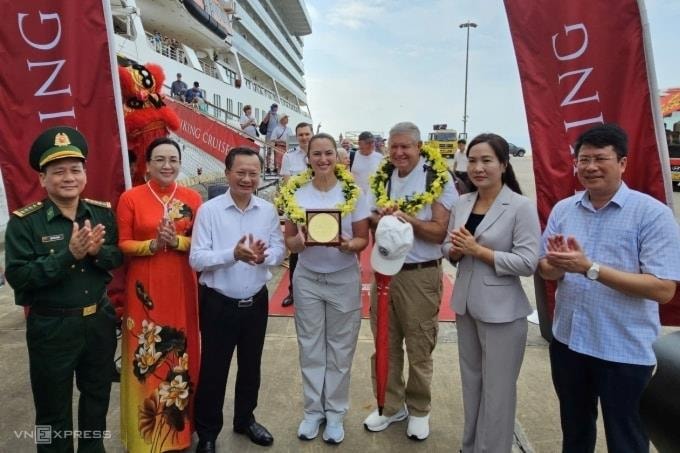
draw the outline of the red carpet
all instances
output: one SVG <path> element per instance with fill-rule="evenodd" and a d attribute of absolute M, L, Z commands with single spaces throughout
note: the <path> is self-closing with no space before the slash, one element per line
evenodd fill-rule
<path fill-rule="evenodd" d="M 294 312 L 294 305 L 289 307 L 282 307 L 281 302 L 288 295 L 289 275 L 289 271 L 286 269 L 269 303 L 269 316 L 293 316 Z M 362 317 L 368 318 L 370 305 L 370 290 L 373 279 L 373 273 L 370 264 L 370 252 L 369 247 L 361 254 L 362 280 Z M 442 300 L 440 306 L 439 321 L 455 321 L 455 314 L 450 307 L 450 300 L 453 290 L 453 284 L 449 276 L 444 275 L 443 280 L 443 289 Z"/>

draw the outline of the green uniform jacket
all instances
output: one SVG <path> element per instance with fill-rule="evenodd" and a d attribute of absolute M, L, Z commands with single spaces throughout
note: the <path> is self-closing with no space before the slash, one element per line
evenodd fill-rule
<path fill-rule="evenodd" d="M 80 199 L 76 213 L 76 220 L 81 227 L 88 218 L 92 226 L 103 224 L 106 231 L 105 242 L 96 256 L 87 255 L 78 261 L 67 248 L 72 234 L 73 223 L 71 219 L 64 217 L 58 207 L 49 198 L 15 211 L 8 222 L 5 235 L 6 261 L 5 277 L 15 292 L 15 304 L 24 306 L 28 305 L 64 308 L 79 308 L 99 302 L 106 290 L 106 285 L 111 279 L 110 271 L 122 264 L 122 254 L 117 246 L 118 236 L 114 215 L 108 203 L 84 199 Z"/>

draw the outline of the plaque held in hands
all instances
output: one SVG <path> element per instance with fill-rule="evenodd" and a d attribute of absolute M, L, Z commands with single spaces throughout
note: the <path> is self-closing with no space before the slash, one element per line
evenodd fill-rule
<path fill-rule="evenodd" d="M 305 245 L 308 246 L 339 246 L 341 242 L 341 211 L 337 209 L 310 209 L 306 211 L 306 227 L 307 231 Z"/>

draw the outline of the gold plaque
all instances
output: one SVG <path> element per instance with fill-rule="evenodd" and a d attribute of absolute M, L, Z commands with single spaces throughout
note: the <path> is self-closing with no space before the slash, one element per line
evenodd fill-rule
<path fill-rule="evenodd" d="M 341 214 L 340 210 L 334 209 L 311 209 L 306 211 L 307 221 L 307 239 L 304 245 L 311 246 L 317 245 L 332 246 L 339 246 L 341 238 Z"/>

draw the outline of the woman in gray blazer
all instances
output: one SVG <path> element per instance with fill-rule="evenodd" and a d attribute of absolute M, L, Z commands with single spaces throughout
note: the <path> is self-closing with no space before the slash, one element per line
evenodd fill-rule
<path fill-rule="evenodd" d="M 462 447 L 463 452 L 511 452 L 516 404 L 516 384 L 524 354 L 528 328 L 526 317 L 532 310 L 518 276 L 531 276 L 537 267 L 540 236 L 540 228 L 536 208 L 533 202 L 523 196 L 509 161 L 509 145 L 503 138 L 495 134 L 481 134 L 473 139 L 468 146 L 468 175 L 476 190 L 459 198 L 452 208 L 449 227 L 450 233 L 443 247 L 444 254 L 458 267 L 452 299 L 452 306 L 457 315 L 458 342 L 465 420 Z"/>

